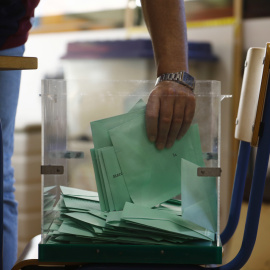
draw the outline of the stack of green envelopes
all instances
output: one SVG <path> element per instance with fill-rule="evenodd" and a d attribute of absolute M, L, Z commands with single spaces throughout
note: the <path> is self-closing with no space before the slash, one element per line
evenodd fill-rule
<path fill-rule="evenodd" d="M 192 240 L 199 240 L 214 241 L 215 237 L 215 233 L 200 226 L 181 217 L 182 208 L 180 202 L 172 199 L 152 209 L 127 202 L 124 207 L 123 211 L 104 212 L 100 210 L 97 193 L 61 186 L 61 198 L 55 208 L 61 213 L 60 217 L 51 225 L 49 234 L 51 237 L 47 244 L 58 243 L 70 243 L 74 244 L 85 243 L 110 243 L 133 244 L 177 245 Z"/>
<path fill-rule="evenodd" d="M 128 113 L 113 117 L 96 121 L 91 123 L 93 140 L 95 148 L 90 150 L 94 167 L 98 193 L 65 187 L 61 187 L 61 198 L 54 210 L 60 211 L 61 215 L 50 228 L 50 242 L 85 243 L 104 243 L 177 245 L 195 240 L 214 241 L 217 229 L 217 203 L 216 178 L 197 176 L 197 168 L 204 166 L 202 155 L 198 125 L 192 125 L 186 134 L 180 141 L 176 141 L 172 148 L 160 151 L 147 139 L 145 127 L 145 104 L 140 100 Z M 172 198 L 181 194 L 181 201 Z"/>

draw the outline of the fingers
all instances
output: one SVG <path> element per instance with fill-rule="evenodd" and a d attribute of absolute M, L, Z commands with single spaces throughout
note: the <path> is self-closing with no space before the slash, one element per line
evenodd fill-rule
<path fill-rule="evenodd" d="M 146 108 L 146 129 L 148 138 L 151 142 L 155 142 L 157 137 L 158 131 L 158 125 L 160 106 L 160 100 L 158 95 L 155 95 L 155 93 L 152 93 L 149 98 Z"/>
<path fill-rule="evenodd" d="M 168 148 L 172 147 L 176 139 L 182 138 L 189 128 L 193 118 L 195 110 L 195 96 L 191 91 L 184 86 L 173 82 L 172 83 L 165 82 L 162 84 L 160 83 L 152 92 L 149 98 L 146 109 L 146 128 L 148 137 L 151 142 L 155 142 L 157 149 L 161 150 L 165 147 Z"/>
<path fill-rule="evenodd" d="M 167 148 L 168 148 L 172 147 L 176 139 L 180 132 L 181 128 L 185 123 L 184 119 L 185 113 L 185 108 L 186 104 L 185 103 L 185 99 L 183 95 L 178 95 L 176 98 L 174 105 L 174 110 L 171 124 L 169 133 L 167 138 L 166 147 Z"/>
<path fill-rule="evenodd" d="M 173 114 L 174 114 L 174 110 L 175 94 L 171 94 L 171 95 L 166 96 L 166 98 L 161 99 L 161 103 L 160 110 L 158 125 L 158 137 L 157 135 L 156 145 L 157 149 L 162 150 L 165 146 L 166 145 L 168 136 L 170 132 Z M 175 139 L 177 135 L 179 130 L 175 130 Z"/>
<path fill-rule="evenodd" d="M 177 136 L 177 140 L 181 139 L 185 134 L 188 130 L 192 122 L 194 116 L 196 104 L 196 102 L 194 94 L 192 93 L 186 97 L 186 104 L 185 109 L 184 120 Z"/>

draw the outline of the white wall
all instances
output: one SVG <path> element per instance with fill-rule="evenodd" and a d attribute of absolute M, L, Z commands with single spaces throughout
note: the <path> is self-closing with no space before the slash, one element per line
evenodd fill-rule
<path fill-rule="evenodd" d="M 270 31 L 269 33 L 270 27 L 270 18 L 262 18 L 258 19 L 249 19 L 244 21 L 243 27 L 243 31 L 244 49 L 245 51 L 249 49 L 251 47 L 265 47 L 266 42 L 270 42 Z"/>

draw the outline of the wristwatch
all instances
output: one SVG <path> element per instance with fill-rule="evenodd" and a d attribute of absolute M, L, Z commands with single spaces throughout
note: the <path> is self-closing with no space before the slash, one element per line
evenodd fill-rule
<path fill-rule="evenodd" d="M 171 73 L 166 73 L 159 76 L 156 81 L 155 86 L 162 81 L 174 81 L 187 87 L 191 90 L 193 90 L 195 86 L 195 79 L 191 75 L 184 71 L 179 71 L 181 72 Z"/>

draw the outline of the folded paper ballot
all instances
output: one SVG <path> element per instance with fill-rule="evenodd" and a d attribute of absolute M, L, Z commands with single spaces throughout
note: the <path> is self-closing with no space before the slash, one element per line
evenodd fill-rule
<path fill-rule="evenodd" d="M 202 166 L 204 165 L 199 143 L 200 139 L 197 125 L 192 125 L 184 137 L 180 140 L 175 142 L 172 148 L 160 151 L 156 149 L 154 144 L 150 143 L 146 135 L 144 116 L 139 116 L 134 119 L 124 124 L 109 131 L 116 155 L 131 198 L 133 203 L 145 206 L 152 207 L 180 194 L 181 192 L 181 159 L 183 158 Z"/>
<path fill-rule="evenodd" d="M 80 198 L 83 199 L 92 199 L 90 200 L 95 201 L 99 202 L 99 198 L 97 193 L 95 192 L 89 191 L 73 188 L 68 187 L 64 186 L 61 186 L 61 191 L 67 198 L 67 196 Z"/>
<path fill-rule="evenodd" d="M 155 228 L 177 234 L 185 235 L 189 237 L 197 238 L 206 240 L 210 240 L 214 241 L 215 237 L 215 233 L 208 230 L 184 219 L 183 218 L 172 213 L 165 212 L 161 212 L 134 204 L 126 203 L 121 218 L 126 221 L 148 227 Z"/>
<path fill-rule="evenodd" d="M 209 177 L 197 177 L 197 167 L 204 166 L 203 156 L 201 148 L 198 126 L 194 123 L 183 138 L 175 143 L 172 148 L 160 151 L 147 139 L 144 120 L 145 110 L 145 104 L 140 100 L 128 113 L 113 117 L 96 121 L 91 123 L 94 145 L 94 149 L 90 149 L 98 189 L 99 193 L 61 186 L 61 197 L 53 209 L 61 214 L 50 225 L 48 243 L 111 243 L 145 245 L 177 245 L 186 243 L 191 244 L 197 241 L 208 242 L 215 241 L 217 228 L 217 202 L 216 179 Z M 181 193 L 181 201 L 173 198 Z"/>
<path fill-rule="evenodd" d="M 156 149 L 155 145 L 149 141 L 146 135 L 145 124 L 145 104 L 143 108 L 140 100 L 129 113 L 124 114 L 110 118 L 99 120 L 91 123 L 92 132 L 95 149 L 91 151 L 92 158 L 94 166 L 98 191 L 100 195 L 100 202 L 102 211 L 118 211 L 123 209 L 125 202 L 131 202 L 145 206 L 152 207 L 169 199 L 181 193 L 181 159 L 184 158 L 200 166 L 204 166 L 199 133 L 197 125 L 192 125 L 184 137 L 180 140 L 175 142 L 172 148 L 160 151 Z"/>
<path fill-rule="evenodd" d="M 181 167 L 182 167 L 181 174 L 182 196 L 182 208 L 183 218 L 201 226 L 211 231 L 217 232 L 217 194 L 216 179 L 213 177 L 201 177 L 197 176 L 197 170 L 198 166 L 186 160 L 182 160 Z"/>
<path fill-rule="evenodd" d="M 112 199 L 106 195 L 105 184 L 103 180 L 102 169 L 106 179 L 106 175 L 103 164 L 101 166 L 102 158 L 102 154 L 97 151 L 99 149 L 110 146 L 113 146 L 109 134 L 109 130 L 114 127 L 120 125 L 139 115 L 144 115 L 145 111 L 145 103 L 141 100 L 135 104 L 135 105 L 130 111 L 129 113 L 109 118 L 91 122 L 92 136 L 95 148 L 90 150 L 95 174 L 96 182 L 100 199 L 100 203 L 102 211 L 108 211 L 119 210 L 123 209 L 123 206 L 126 201 L 122 201 L 120 208 L 116 207 L 116 208 L 112 207 L 113 205 Z M 121 170 L 117 170 L 118 160 L 114 164 L 116 171 L 113 176 L 121 174 Z M 122 179 L 118 177 L 118 183 Z M 124 191 L 122 189 L 121 195 Z M 110 205 L 108 204 L 110 200 Z M 108 183 L 107 188 L 108 190 Z"/>
<path fill-rule="evenodd" d="M 131 120 L 132 119 L 137 116 L 146 114 L 145 113 L 145 104 L 142 100 L 138 101 L 135 105 L 128 113 L 113 117 L 91 122 L 90 125 L 91 123 L 92 136 L 95 147 L 95 149 L 97 149 L 108 146 L 112 146 L 111 137 L 110 139 L 109 131 L 110 129 L 120 125 Z"/>

